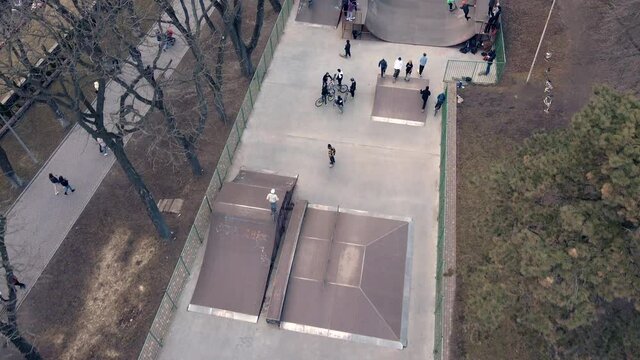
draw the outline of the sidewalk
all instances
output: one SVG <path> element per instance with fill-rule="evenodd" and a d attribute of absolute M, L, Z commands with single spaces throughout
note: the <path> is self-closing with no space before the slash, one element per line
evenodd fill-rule
<path fill-rule="evenodd" d="M 201 246 L 193 271 L 177 304 L 177 310 L 168 333 L 164 339 L 160 359 L 210 359 L 214 353 L 216 359 L 272 359 L 287 360 L 301 359 L 404 359 L 421 360 L 433 358 L 436 258 L 441 118 L 432 116 L 435 98 L 443 89 L 442 81 L 447 59 L 469 59 L 471 55 L 461 54 L 457 48 L 442 48 L 397 44 L 379 41 L 352 41 L 352 58 L 346 60 L 338 55 L 344 44 L 340 29 L 330 29 L 296 23 L 292 13 L 264 81 L 227 178 L 232 180 L 241 168 L 273 170 L 279 173 L 299 175 L 294 198 L 307 200 L 311 203 L 412 218 L 413 261 L 408 326 L 408 346 L 403 350 L 398 350 L 282 330 L 266 323 L 263 317 L 255 324 L 186 311 L 198 277 L 205 246 Z M 415 63 L 424 51 L 429 58 L 425 72 L 431 88 L 425 126 L 409 126 L 372 121 L 371 116 L 378 73 L 377 62 L 384 57 L 391 66 L 398 55 Z M 358 84 L 355 99 L 349 97 L 341 116 L 333 106 L 314 107 L 313 102 L 320 96 L 321 80 L 325 70 L 334 73 L 338 67 L 344 70 L 346 79 L 354 77 Z M 327 143 L 332 144 L 337 150 L 335 167 L 328 168 Z M 416 90 L 416 106 L 420 105 L 419 94 Z"/>
<path fill-rule="evenodd" d="M 8 220 L 6 241 L 10 257 L 18 278 L 28 286 L 26 292 L 18 291 L 20 305 L 24 300 L 79 217 L 115 161 L 113 153 L 106 157 L 99 153 L 97 143 L 78 124 L 69 133 L 29 184 L 7 213 Z M 171 61 L 173 66 L 177 65 L 189 49 L 176 30 L 176 44 L 162 55 L 158 63 L 159 67 L 167 66 Z M 108 82 L 105 96 L 105 118 L 118 111 L 120 97 L 124 92 L 123 88 L 114 82 Z M 158 50 L 154 26 L 144 38 L 138 48 L 145 63 L 150 63 Z M 52 183 L 48 179 L 49 173 L 66 177 L 77 191 L 66 196 L 61 191 L 59 195 L 54 195 Z M 130 65 L 124 65 L 121 77 L 126 81 L 132 81 L 137 73 Z M 140 92 L 146 96 L 150 95 L 151 89 L 143 79 L 139 84 Z M 135 107 L 142 116 L 149 110 L 147 106 L 135 101 Z M 178 17 L 184 18 L 181 6 L 176 6 Z M 174 72 L 170 68 L 163 76 L 168 77 Z M 4 288 L 0 287 L 0 291 L 6 292 Z"/>

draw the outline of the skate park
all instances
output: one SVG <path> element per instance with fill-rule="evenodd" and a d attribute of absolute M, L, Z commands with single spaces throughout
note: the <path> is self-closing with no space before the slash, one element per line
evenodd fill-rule
<path fill-rule="evenodd" d="M 224 257 L 223 246 L 210 251 L 208 242 L 200 248 L 194 269 L 177 304 L 177 309 L 158 358 L 229 359 L 327 359 L 423 359 L 432 357 L 434 331 L 435 279 L 441 122 L 433 113 L 435 98 L 444 88 L 442 81 L 447 60 L 471 58 L 457 49 L 376 41 L 352 41 L 352 59 L 339 57 L 344 44 L 342 26 L 318 26 L 296 21 L 296 2 L 266 76 L 224 185 L 216 200 L 207 242 L 216 241 L 214 224 L 222 224 L 216 220 L 245 216 L 270 239 L 280 232 L 279 238 L 263 257 L 256 253 L 250 255 L 264 263 L 257 271 L 243 267 L 258 274 L 250 280 L 246 276 L 214 281 L 220 270 L 215 265 L 217 257 Z M 395 221 L 400 232 L 394 243 L 404 245 L 394 251 L 402 257 L 391 267 L 389 283 L 379 275 L 380 281 L 372 285 L 366 283 L 367 257 L 378 258 L 380 263 L 392 258 L 393 251 L 370 251 L 353 239 L 375 228 L 358 216 L 375 221 Z M 295 179 L 295 186 L 278 191 L 280 199 L 291 197 L 282 208 L 290 214 L 285 228 L 269 222 L 268 204 L 264 199 L 269 189 L 279 184 L 262 183 L 254 193 L 237 189 L 234 199 L 225 197 L 225 186 L 257 186 L 253 184 L 238 185 L 236 179 L 250 172 Z M 331 104 L 317 108 L 312 103 L 319 97 L 322 75 L 326 72 L 335 72 L 338 67 L 345 72 L 345 83 L 353 76 L 359 84 L 354 98 L 349 97 L 341 115 Z M 377 63 L 383 57 L 389 62 L 388 77 L 395 58 L 412 59 L 415 65 L 424 51 L 429 58 L 423 79 L 418 78 L 416 68 L 410 81 L 403 81 L 404 70 L 396 83 L 381 83 Z M 387 299 L 395 306 L 378 306 L 336 295 L 339 290 L 358 290 L 367 297 Z M 219 297 L 238 290 L 251 299 L 248 306 L 214 296 L 207 300 L 207 292 L 213 293 L 217 283 L 223 283 Z M 426 113 L 421 113 L 418 89 L 428 83 L 431 91 Z M 335 167 L 329 168 L 326 146 L 331 143 L 337 150 Z M 388 110 L 397 97 L 408 102 L 403 108 Z M 226 259 L 226 274 L 238 274 L 233 261 Z M 371 321 L 376 321 L 389 332 L 381 333 Z M 371 233 L 366 238 L 379 238 L 385 234 Z M 391 94 L 380 93 L 380 87 L 387 87 Z M 295 246 L 288 242 L 288 236 L 297 239 Z M 352 272 L 355 263 L 361 270 Z"/>

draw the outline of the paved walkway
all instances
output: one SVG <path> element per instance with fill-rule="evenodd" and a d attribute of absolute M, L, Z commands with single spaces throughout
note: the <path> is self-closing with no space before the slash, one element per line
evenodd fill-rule
<path fill-rule="evenodd" d="M 105 157 L 99 153 L 97 143 L 77 124 L 69 133 L 16 201 L 7 214 L 8 226 L 6 239 L 11 260 L 19 279 L 27 285 L 27 291 L 18 291 L 19 303 L 23 301 L 44 270 L 46 266 L 79 217 L 115 161 L 113 154 Z M 162 55 L 158 63 L 158 67 L 164 67 L 172 60 L 172 66 L 176 66 L 188 49 L 178 34 L 176 44 Z M 105 104 L 105 117 L 118 111 L 120 96 L 124 93 L 123 88 L 113 82 L 107 84 Z M 150 63 L 158 49 L 154 26 L 149 32 L 139 47 L 144 63 Z M 66 176 L 76 191 L 66 196 L 62 194 L 54 195 L 53 186 L 48 177 L 49 173 Z M 135 69 L 125 65 L 122 72 L 122 78 L 126 81 L 131 81 L 136 75 Z M 134 105 L 141 115 L 146 113 L 149 107 L 138 102 Z M 148 93 L 151 89 L 142 81 L 138 85 L 141 93 Z M 170 69 L 164 74 L 168 78 L 174 71 Z M 181 7 L 177 5 L 178 16 L 182 17 Z M 0 286 L 1 292 L 6 290 Z"/>
<path fill-rule="evenodd" d="M 352 41 L 352 59 L 344 59 L 338 56 L 345 43 L 340 39 L 341 31 L 296 23 L 292 14 L 266 77 L 227 180 L 232 179 L 242 166 L 251 169 L 267 169 L 287 174 L 300 174 L 294 197 L 314 203 L 399 216 L 407 216 L 413 219 L 413 256 L 407 349 L 397 350 L 281 330 L 265 323 L 264 317 L 254 324 L 185 311 L 196 284 L 205 247 L 201 247 L 199 257 L 181 298 L 161 354 L 161 359 L 254 359 L 421 359 L 432 359 L 435 298 L 435 277 L 441 122 L 432 113 L 436 95 L 443 90 L 442 80 L 447 58 L 468 59 L 470 55 L 461 54 L 456 48 L 435 48 L 370 41 Z M 425 51 L 429 57 L 426 72 L 433 96 L 429 99 L 426 126 L 420 127 L 374 122 L 370 118 L 378 73 L 377 62 L 384 56 L 392 67 L 394 58 L 412 59 L 417 68 L 418 57 Z M 345 80 L 355 76 L 358 86 L 355 99 L 349 98 L 342 116 L 331 106 L 317 108 L 312 104 L 320 96 L 321 78 L 325 71 L 335 72 L 338 67 L 345 71 Z M 327 143 L 334 145 L 337 150 L 335 168 L 328 168 Z M 416 107 L 421 103 L 416 90 Z"/>

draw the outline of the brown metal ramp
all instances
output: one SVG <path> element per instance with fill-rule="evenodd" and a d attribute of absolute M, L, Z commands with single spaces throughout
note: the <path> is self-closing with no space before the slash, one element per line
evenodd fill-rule
<path fill-rule="evenodd" d="M 269 301 L 269 306 L 267 312 L 266 321 L 273 324 L 278 324 L 280 323 L 286 292 L 293 263 L 294 257 L 300 234 L 304 217 L 307 207 L 308 202 L 304 200 L 294 202 L 294 209 L 291 214 L 284 239 L 280 248 L 280 252 L 273 280 L 273 285 Z"/>
<path fill-rule="evenodd" d="M 427 114 L 421 112 L 422 99 L 421 98 L 420 90 L 425 88 L 430 82 L 426 79 L 413 77 L 410 81 L 405 81 L 402 76 L 404 70 L 394 84 L 391 75 L 384 78 L 378 77 L 377 80 L 374 104 L 371 117 L 375 121 L 414 126 L 424 126 L 426 122 Z M 434 99 L 433 93 L 429 100 Z"/>
<path fill-rule="evenodd" d="M 289 281 L 280 326 L 289 330 L 402 349 L 406 344 L 406 334 L 411 263 L 410 219 L 370 215 L 366 212 L 309 205 L 306 211 Z"/>
<path fill-rule="evenodd" d="M 207 243 L 202 266 L 188 310 L 247 321 L 256 322 L 261 309 L 268 277 L 271 268 L 273 251 L 282 233 L 285 214 L 284 209 L 288 207 L 297 178 L 243 170 L 232 182 L 225 183 L 215 199 Z M 277 222 L 271 217 L 269 205 L 266 196 L 271 188 L 275 188 L 278 196 L 281 200 Z"/>

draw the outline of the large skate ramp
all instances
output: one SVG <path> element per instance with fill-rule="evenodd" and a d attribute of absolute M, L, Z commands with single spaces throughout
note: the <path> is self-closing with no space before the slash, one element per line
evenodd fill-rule
<path fill-rule="evenodd" d="M 486 7 L 471 8 L 469 16 L 472 18 L 468 21 L 464 19 L 464 14 L 460 8 L 450 13 L 445 0 L 368 0 L 368 6 L 365 24 L 372 34 L 383 40 L 391 42 L 421 45 L 440 46 L 450 46 L 462 43 L 476 34 L 476 25 L 474 20 L 478 10 L 478 19 L 482 19 Z"/>

